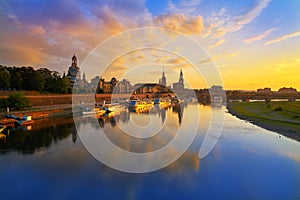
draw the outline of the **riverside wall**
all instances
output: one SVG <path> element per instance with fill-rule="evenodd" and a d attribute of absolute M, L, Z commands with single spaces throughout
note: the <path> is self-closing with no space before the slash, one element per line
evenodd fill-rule
<path fill-rule="evenodd" d="M 130 98 L 130 97 L 142 99 L 143 98 L 151 98 L 155 97 L 151 93 L 147 94 L 98 94 L 66 94 L 44 94 L 32 93 L 28 92 L 30 93 L 24 93 L 25 97 L 29 99 L 30 103 L 30 106 L 48 106 L 55 105 L 70 104 L 74 101 L 75 104 L 79 104 L 83 102 L 86 103 L 95 103 L 95 98 L 97 103 L 101 103 L 105 100 L 106 102 L 110 102 L 112 97 L 115 98 Z M 8 98 L 9 94 L 12 94 L 10 93 L 0 93 L 0 98 Z M 165 93 L 160 95 L 164 96 L 162 97 L 173 95 L 171 94 Z"/>

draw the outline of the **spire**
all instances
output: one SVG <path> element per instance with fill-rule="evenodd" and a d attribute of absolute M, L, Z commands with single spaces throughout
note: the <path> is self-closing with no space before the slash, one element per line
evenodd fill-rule
<path fill-rule="evenodd" d="M 77 58 L 74 51 L 74 54 L 72 58 L 72 67 L 77 67 Z"/>
<path fill-rule="evenodd" d="M 180 76 L 183 76 L 182 68 L 181 67 Z"/>

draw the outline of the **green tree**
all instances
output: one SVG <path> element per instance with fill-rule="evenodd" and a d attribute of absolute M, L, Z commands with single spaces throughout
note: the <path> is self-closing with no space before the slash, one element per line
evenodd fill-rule
<path fill-rule="evenodd" d="M 5 98 L 1 98 L 0 101 L 0 108 L 6 108 L 8 105 L 8 100 Z"/>
<path fill-rule="evenodd" d="M 7 100 L 8 104 L 9 107 L 14 108 L 18 110 L 30 107 L 29 104 L 29 100 L 23 95 L 25 94 L 18 92 L 20 93 L 14 93 L 9 96 Z"/>
<path fill-rule="evenodd" d="M 8 70 L 7 71 L 7 67 L 4 67 L 0 66 L 0 90 L 1 88 L 4 89 L 8 89 L 10 86 L 10 74 Z"/>
<path fill-rule="evenodd" d="M 10 81 L 10 86 L 12 89 L 21 90 L 22 88 L 22 81 L 23 79 L 20 72 L 16 69 L 12 69 L 10 72 L 11 76 Z"/>

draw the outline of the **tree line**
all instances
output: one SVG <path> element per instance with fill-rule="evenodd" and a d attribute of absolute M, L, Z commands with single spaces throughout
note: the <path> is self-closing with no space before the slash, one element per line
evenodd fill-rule
<path fill-rule="evenodd" d="M 36 70 L 29 66 L 30 67 L 21 66 L 23 67 L 9 67 L 0 65 L 0 90 L 33 90 L 41 92 L 57 93 L 61 93 L 65 94 L 70 92 L 69 87 L 69 81 L 65 75 L 61 76 L 58 72 L 50 70 L 46 68 L 41 68 Z"/>

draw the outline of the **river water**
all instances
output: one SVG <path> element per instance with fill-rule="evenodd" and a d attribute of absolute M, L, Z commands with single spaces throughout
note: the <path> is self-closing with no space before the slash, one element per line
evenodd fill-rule
<path fill-rule="evenodd" d="M 28 130 L 21 128 L 14 130 L 5 130 L 6 141 L 0 141 L 0 177 L 1 199 L 300 199 L 300 143 L 237 118 L 226 112 L 225 108 L 216 108 L 195 104 L 182 104 L 178 107 L 172 107 L 165 109 L 153 109 L 145 113 L 123 112 L 119 115 L 103 117 L 98 119 L 93 117 L 75 117 L 76 127 L 73 118 L 38 121 Z M 158 150 L 171 142 L 179 130 L 188 135 L 194 127 L 195 121 L 198 126 L 193 142 L 178 160 L 162 169 L 147 173 L 136 174 L 121 172 L 106 166 L 93 157 L 85 146 L 87 146 L 85 135 L 92 134 L 96 130 L 103 131 L 112 143 L 127 151 L 138 153 L 152 152 Z M 221 136 L 217 137 L 218 141 L 210 153 L 200 160 L 198 153 L 208 129 L 213 112 L 217 114 L 225 115 L 225 121 Z M 132 131 L 134 127 L 141 127 L 140 137 L 145 136 L 145 138 L 136 138 L 123 133 Z M 121 155 L 115 154 L 115 152 L 105 152 L 114 160 L 121 159 Z M 152 124 L 152 130 L 157 129 L 158 135 L 151 135 L 147 128 L 148 123 Z M 143 164 L 133 162 L 132 168 Z M 199 120 L 195 118 L 195 113 L 199 113 Z M 161 162 L 160 157 L 152 162 Z M 81 134 L 77 134 L 77 129 L 81 129 Z"/>

